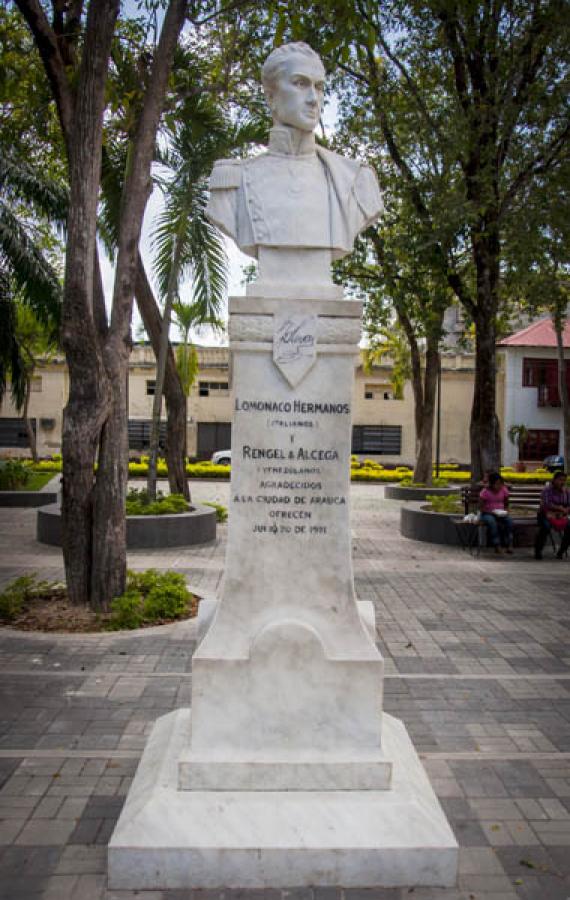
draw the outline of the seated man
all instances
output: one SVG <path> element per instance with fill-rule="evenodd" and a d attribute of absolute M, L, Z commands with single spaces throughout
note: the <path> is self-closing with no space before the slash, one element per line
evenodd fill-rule
<path fill-rule="evenodd" d="M 550 484 L 546 485 L 542 493 L 541 502 L 537 517 L 539 528 L 535 542 L 535 558 L 538 560 L 542 559 L 542 551 L 548 535 L 552 528 L 563 533 L 560 548 L 555 556 L 560 560 L 570 546 L 570 492 L 566 487 L 566 473 L 559 471 L 554 474 Z"/>
<path fill-rule="evenodd" d="M 491 472 L 488 476 L 488 485 L 482 488 L 479 495 L 479 506 L 481 514 L 481 521 L 487 525 L 491 542 L 497 554 L 501 554 L 505 548 L 507 553 L 512 554 L 513 532 L 512 520 L 508 515 L 509 492 L 500 474 Z"/>

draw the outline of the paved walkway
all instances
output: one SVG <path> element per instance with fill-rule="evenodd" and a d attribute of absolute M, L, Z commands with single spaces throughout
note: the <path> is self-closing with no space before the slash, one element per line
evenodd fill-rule
<path fill-rule="evenodd" d="M 383 500 L 381 486 L 352 486 L 355 577 L 360 598 L 375 602 L 380 645 L 386 660 L 385 708 L 405 721 L 462 847 L 458 889 L 372 890 L 303 889 L 282 893 L 292 900 L 570 900 L 570 562 L 546 558 L 538 564 L 522 549 L 512 559 L 489 557 L 474 560 L 461 550 L 411 542 L 399 537 L 398 504 Z M 58 636 L 19 634 L 0 628 L 0 900 L 133 900 L 188 900 L 191 892 L 109 892 L 106 887 L 106 846 L 155 717 L 190 702 L 191 651 L 194 645 L 194 622 L 131 634 L 95 636 Z M 61 553 L 35 542 L 35 510 L 0 510 L 0 585 L 20 573 L 33 571 L 48 579 L 62 576 Z M 216 591 L 223 568 L 224 526 L 217 544 L 189 551 L 137 552 L 130 555 L 131 568 L 170 567 L 185 573 L 191 585 L 208 595 Z M 193 484 L 195 499 L 227 500 L 228 484 Z M 226 891 L 227 900 L 281 900 L 279 891 Z M 193 900 L 226 900 L 214 892 L 193 892 Z"/>

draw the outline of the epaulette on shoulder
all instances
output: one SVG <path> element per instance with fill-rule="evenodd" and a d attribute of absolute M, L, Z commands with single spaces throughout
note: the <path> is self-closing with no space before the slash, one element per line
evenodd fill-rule
<path fill-rule="evenodd" d="M 241 168 L 242 161 L 238 159 L 221 159 L 216 162 L 210 177 L 209 185 L 211 189 L 221 189 L 238 188 L 240 184 L 242 175 Z"/>

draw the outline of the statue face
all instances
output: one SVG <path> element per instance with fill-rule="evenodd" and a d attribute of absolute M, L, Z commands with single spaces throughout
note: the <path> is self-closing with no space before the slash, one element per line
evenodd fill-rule
<path fill-rule="evenodd" d="M 284 63 L 272 89 L 268 94 L 268 100 L 275 124 L 287 125 L 311 133 L 318 123 L 322 108 L 325 84 L 323 68 L 317 61 L 299 54 L 292 54 Z"/>

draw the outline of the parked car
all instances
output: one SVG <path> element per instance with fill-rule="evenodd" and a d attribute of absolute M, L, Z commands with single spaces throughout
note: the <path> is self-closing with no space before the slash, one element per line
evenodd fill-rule
<path fill-rule="evenodd" d="M 225 450 L 221 451 L 218 451 L 213 454 L 211 458 L 212 464 L 221 465 L 231 465 L 231 450 Z"/>
<path fill-rule="evenodd" d="M 554 472 L 560 470 L 564 470 L 564 458 L 559 455 L 551 455 L 544 459 L 543 465 L 551 472 Z"/>

